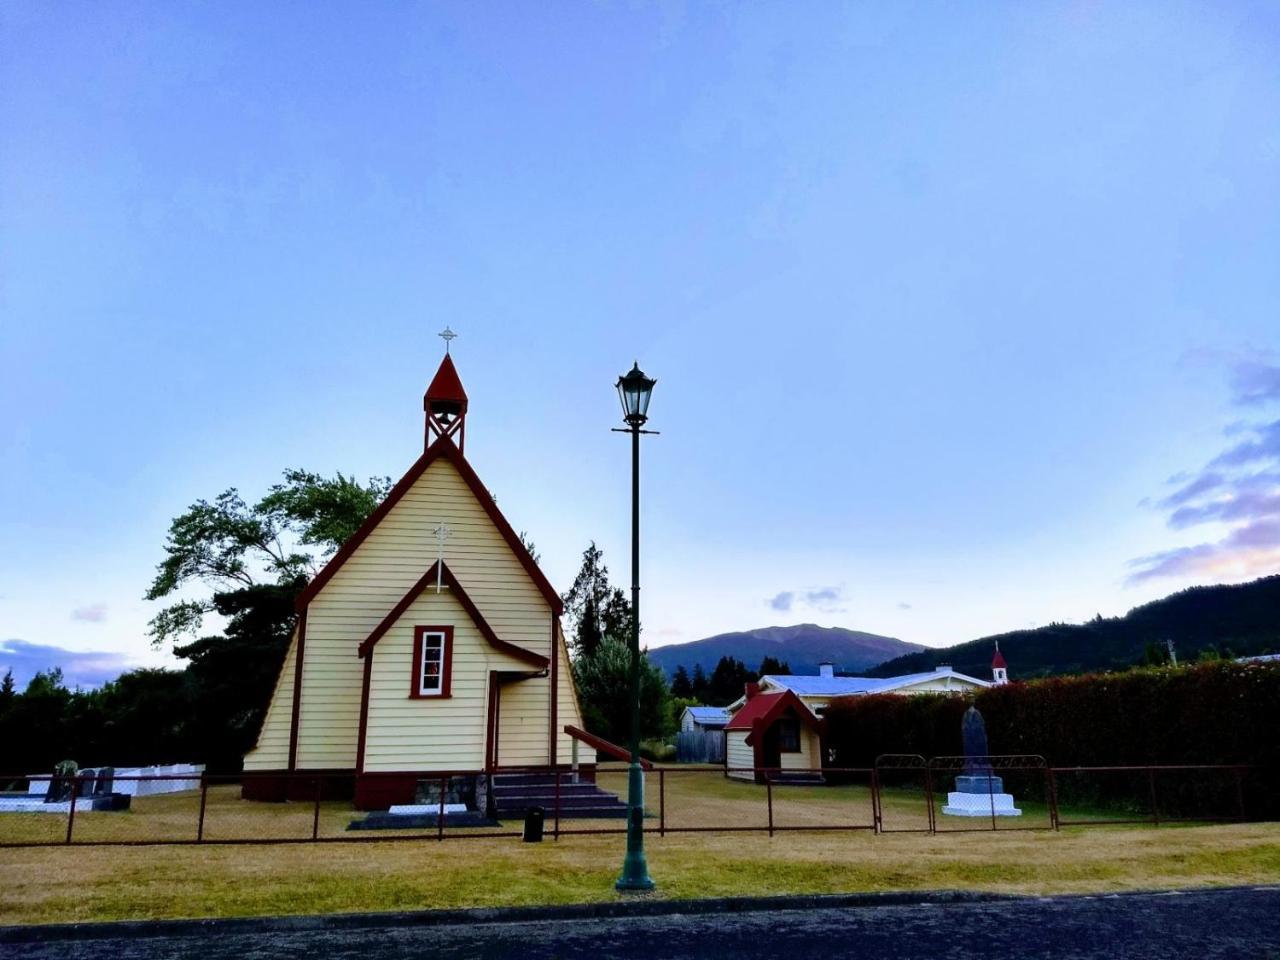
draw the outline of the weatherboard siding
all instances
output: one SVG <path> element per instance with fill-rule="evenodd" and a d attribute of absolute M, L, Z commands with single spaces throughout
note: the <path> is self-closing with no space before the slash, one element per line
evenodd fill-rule
<path fill-rule="evenodd" d="M 442 522 L 452 530 L 443 551 L 450 568 L 499 638 L 544 656 L 549 655 L 551 607 L 452 463 L 442 457 L 430 465 L 309 603 L 298 742 L 298 768 L 349 768 L 355 766 L 363 667 L 357 648 L 437 558 L 437 541 L 432 531 Z M 547 707 L 544 711 L 543 757 L 545 753 Z M 485 713 L 481 708 L 478 722 L 483 730 Z"/>
<path fill-rule="evenodd" d="M 566 764 L 571 762 L 574 739 L 563 731 L 566 725 L 582 728 L 582 717 L 576 694 L 571 666 L 563 633 L 558 622 L 555 624 L 558 666 L 557 664 L 557 721 L 555 727 L 557 739 L 556 760 L 557 764 Z"/>
<path fill-rule="evenodd" d="M 448 587 L 438 595 L 433 588 L 425 590 L 373 648 L 364 767 L 365 772 L 415 770 L 476 770 L 484 768 L 490 671 L 529 671 L 530 665 L 490 646 Z M 413 658 L 415 626 L 453 626 L 453 639 L 449 665 L 450 697 L 411 697 L 415 677 Z M 503 685 L 503 721 L 510 709 L 513 723 L 528 723 L 526 704 L 509 706 L 507 697 L 512 685 Z M 545 755 L 546 717 L 545 709 L 540 720 Z M 545 690 L 540 702 L 546 703 Z"/>
<path fill-rule="evenodd" d="M 726 753 L 728 772 L 729 776 L 738 779 L 754 780 L 754 755 L 753 748 L 745 742 L 749 731 L 741 730 L 728 730 L 726 734 Z"/>
<path fill-rule="evenodd" d="M 244 770 L 279 770 L 287 767 L 288 763 L 298 632 L 295 628 L 258 736 L 257 745 L 244 758 Z"/>
<path fill-rule="evenodd" d="M 799 752 L 782 752 L 779 756 L 779 765 L 782 770 L 812 770 L 821 769 L 819 737 L 815 732 L 802 724 L 799 737 L 800 748 Z"/>

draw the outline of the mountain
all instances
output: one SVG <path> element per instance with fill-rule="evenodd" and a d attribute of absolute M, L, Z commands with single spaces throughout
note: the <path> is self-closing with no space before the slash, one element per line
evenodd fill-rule
<path fill-rule="evenodd" d="M 722 657 L 731 656 L 741 661 L 751 670 L 756 670 L 766 655 L 786 662 L 795 674 L 817 674 L 820 661 L 832 661 L 837 672 L 862 672 L 885 660 L 924 649 L 919 645 L 888 637 L 840 628 L 829 628 L 807 623 L 793 626 L 777 626 L 723 634 L 688 643 L 672 645 L 649 650 L 648 658 L 670 676 L 681 664 L 691 673 L 699 663 L 709 675 Z"/>
<path fill-rule="evenodd" d="M 927 649 L 883 662 L 867 672 L 882 677 L 931 670 L 936 664 L 949 664 L 957 671 L 985 679 L 989 678 L 994 645 L 998 641 L 1009 667 L 1010 679 L 1126 668 L 1143 660 L 1148 644 L 1164 645 L 1171 638 L 1180 662 L 1192 661 L 1206 648 L 1237 656 L 1280 650 L 1280 574 L 1244 584 L 1194 587 L 1135 608 L 1122 617 L 1100 618 L 1078 625 L 1060 624 L 990 636 L 946 648 Z"/>

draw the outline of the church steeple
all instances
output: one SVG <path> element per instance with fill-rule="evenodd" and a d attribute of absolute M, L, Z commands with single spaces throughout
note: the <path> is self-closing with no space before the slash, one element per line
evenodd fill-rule
<path fill-rule="evenodd" d="M 447 328 L 441 335 L 446 341 L 446 353 L 424 396 L 425 426 L 425 446 L 429 448 L 437 437 L 450 437 L 463 450 L 465 435 L 465 420 L 468 402 L 467 397 L 448 350 L 448 343 L 455 335 Z"/>

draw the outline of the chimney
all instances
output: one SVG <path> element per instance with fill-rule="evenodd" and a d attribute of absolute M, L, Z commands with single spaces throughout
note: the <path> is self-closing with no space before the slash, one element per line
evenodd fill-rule
<path fill-rule="evenodd" d="M 747 682 L 745 685 L 745 696 L 748 701 L 754 697 L 759 693 L 759 684 L 755 682 Z"/>
<path fill-rule="evenodd" d="M 825 678 L 832 678 L 834 675 L 833 663 L 829 661 L 826 661 L 819 663 L 819 676 Z"/>
<path fill-rule="evenodd" d="M 938 664 L 936 668 L 937 672 L 945 674 L 951 674 L 953 671 L 952 666 L 948 664 Z"/>

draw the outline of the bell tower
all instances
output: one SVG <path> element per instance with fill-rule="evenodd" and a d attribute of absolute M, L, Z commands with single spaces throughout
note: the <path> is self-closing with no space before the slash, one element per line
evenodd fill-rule
<path fill-rule="evenodd" d="M 998 640 L 995 645 L 995 650 L 992 662 L 993 682 L 994 685 L 1003 685 L 1008 683 L 1007 668 L 1007 664 L 999 649 Z"/>
<path fill-rule="evenodd" d="M 457 336 L 447 327 L 440 335 L 446 342 L 446 353 L 424 396 L 425 425 L 424 446 L 429 447 L 437 438 L 450 437 L 463 452 L 465 436 L 465 420 L 468 403 L 467 397 L 449 352 L 449 342 Z"/>

